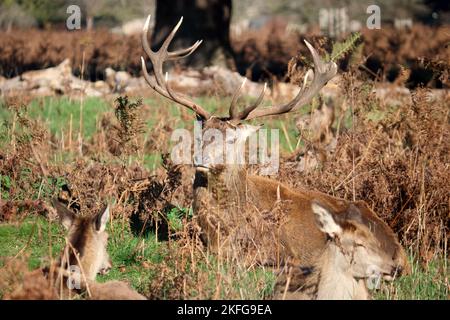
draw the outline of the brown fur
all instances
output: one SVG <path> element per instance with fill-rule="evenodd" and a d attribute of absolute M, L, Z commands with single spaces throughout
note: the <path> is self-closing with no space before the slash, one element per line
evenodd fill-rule
<path fill-rule="evenodd" d="M 58 299 L 58 294 L 55 287 L 52 284 L 44 275 L 40 270 L 28 271 L 28 263 L 23 259 L 9 261 L 2 269 L 0 276 L 0 287 L 5 293 L 2 299 L 9 300 L 53 300 Z"/>
<path fill-rule="evenodd" d="M 105 230 L 109 215 L 109 209 L 102 210 L 99 214 L 91 217 L 79 217 L 65 207 L 62 203 L 55 201 L 53 203 L 63 224 L 68 230 L 68 240 L 69 244 L 65 249 L 58 262 L 49 267 L 31 272 L 25 272 L 23 279 L 14 291 L 6 296 L 7 299 L 70 299 L 80 295 L 92 300 L 142 300 L 147 299 L 131 288 L 127 283 L 120 281 L 111 281 L 104 283 L 97 283 L 95 280 L 97 273 L 105 272 L 112 266 L 106 250 L 108 235 Z M 66 285 L 69 276 L 77 276 L 70 273 L 69 265 L 81 266 L 82 272 L 80 279 L 80 288 L 71 290 Z"/>
<path fill-rule="evenodd" d="M 220 227 L 226 230 L 226 222 L 231 210 L 236 207 L 236 199 L 238 199 L 242 209 L 246 203 L 256 206 L 260 212 L 270 210 L 278 200 L 284 201 L 284 209 L 286 213 L 286 218 L 280 228 L 278 254 L 286 260 L 293 257 L 296 264 L 305 265 L 311 265 L 318 253 L 322 251 L 326 243 L 326 237 L 316 226 L 314 216 L 311 210 L 311 201 L 316 198 L 332 209 L 337 215 L 346 213 L 350 209 L 360 212 L 364 224 L 372 230 L 384 248 L 392 254 L 403 269 L 407 268 L 407 259 L 404 251 L 391 229 L 362 201 L 353 202 L 333 197 L 316 191 L 304 189 L 293 189 L 275 180 L 259 176 L 246 175 L 246 170 L 242 169 L 233 174 L 237 179 L 232 180 L 238 187 L 229 185 L 225 182 L 231 178 L 224 176 L 230 173 L 225 170 L 221 171 L 211 170 L 208 174 L 208 189 L 200 187 L 194 190 L 194 210 L 199 216 L 199 223 L 204 232 L 204 239 L 213 250 L 217 250 L 218 237 L 216 220 L 220 219 L 225 223 Z M 226 241 L 226 236 L 222 235 L 222 241 Z M 246 192 L 239 192 L 245 188 Z M 280 199 L 276 199 L 279 194 Z"/>
<path fill-rule="evenodd" d="M 140 294 L 134 290 L 126 283 L 122 281 L 110 281 L 105 283 L 91 283 L 89 288 L 91 293 L 90 300 L 146 300 L 146 297 Z"/>
<path fill-rule="evenodd" d="M 100 283 L 88 280 L 86 282 L 81 278 L 81 288 L 78 290 L 69 290 L 66 286 L 68 275 L 65 270 L 57 267 L 50 272 L 47 268 L 43 270 L 37 270 L 25 273 L 20 285 L 17 286 L 14 291 L 6 295 L 4 299 L 17 300 L 43 300 L 72 299 L 78 297 L 84 297 L 90 300 L 146 300 L 146 297 L 140 294 L 130 287 L 128 283 L 121 281 L 109 281 L 105 283 Z"/>
<path fill-rule="evenodd" d="M 354 202 L 333 197 L 313 190 L 301 189 L 293 190 L 286 186 L 276 181 L 266 178 L 258 176 L 248 176 L 249 189 L 253 190 L 252 201 L 257 200 L 262 206 L 267 206 L 276 201 L 276 191 L 279 185 L 281 198 L 291 200 L 289 208 L 289 213 L 288 220 L 283 228 L 283 241 L 290 254 L 297 258 L 303 264 L 309 265 L 312 259 L 324 246 L 326 242 L 326 236 L 317 228 L 311 208 L 311 204 L 312 200 L 317 200 L 325 204 L 334 212 L 339 215 L 348 213 L 348 210 L 356 210 L 360 212 L 365 225 L 370 228 L 385 249 L 391 253 L 397 260 L 400 266 L 407 266 L 407 258 L 405 253 L 392 230 L 370 209 L 364 201 L 358 201 Z"/>
<path fill-rule="evenodd" d="M 56 209 L 61 221 L 63 225 L 68 231 L 68 237 L 69 247 L 66 249 L 69 257 L 63 256 L 60 262 L 60 266 L 65 269 L 69 265 L 75 265 L 80 266 L 87 280 L 95 280 L 97 273 L 103 273 L 108 271 L 111 267 L 111 262 L 108 254 L 106 250 L 107 245 L 108 235 L 105 230 L 109 217 L 109 208 L 105 208 L 97 214 L 93 216 L 77 216 L 64 205 L 58 201 L 54 199 L 53 204 Z"/>
<path fill-rule="evenodd" d="M 289 262 L 297 265 L 310 266 L 326 246 L 326 236 L 317 227 L 311 207 L 312 200 L 316 199 L 328 207 L 337 215 L 360 213 L 361 223 L 371 230 L 383 247 L 396 261 L 399 266 L 404 270 L 408 269 L 407 257 L 396 236 L 386 223 L 379 218 L 367 205 L 364 201 L 349 201 L 312 190 L 298 188 L 294 189 L 280 182 L 262 176 L 248 175 L 245 166 L 233 165 L 216 165 L 212 164 L 207 169 L 197 168 L 197 175 L 207 176 L 207 186 L 197 185 L 194 181 L 194 201 L 193 208 L 203 232 L 203 239 L 213 251 L 223 250 L 228 244 L 231 251 L 236 252 L 235 234 L 241 229 L 246 229 L 245 233 L 252 233 L 252 229 L 259 229 L 264 227 L 264 213 L 272 213 L 273 209 L 278 203 L 282 203 L 283 217 L 279 222 L 277 226 L 263 232 L 253 232 L 259 235 L 259 239 L 246 238 L 248 243 L 242 247 L 257 245 L 260 257 L 262 252 L 265 259 L 259 259 L 259 263 L 266 264 L 272 262 L 278 265 Z M 235 128 L 227 122 L 217 118 L 214 118 L 204 122 L 204 130 L 211 128 L 219 129 L 222 133 L 227 128 Z"/>
<path fill-rule="evenodd" d="M 397 273 L 397 263 L 390 253 L 384 249 L 376 236 L 367 226 L 360 222 L 361 213 L 349 212 L 343 216 L 335 216 L 326 209 L 320 208 L 330 217 L 334 216 L 332 224 L 333 228 L 325 227 L 318 222 L 318 226 L 328 237 L 327 243 L 322 253 L 316 258 L 310 274 L 306 275 L 292 268 L 286 278 L 280 277 L 275 293 L 275 299 L 360 299 L 365 300 L 370 298 L 370 294 L 366 285 L 368 278 L 372 276 L 375 269 L 379 276 L 391 280 L 393 275 Z M 313 209 L 317 219 L 317 209 Z"/>

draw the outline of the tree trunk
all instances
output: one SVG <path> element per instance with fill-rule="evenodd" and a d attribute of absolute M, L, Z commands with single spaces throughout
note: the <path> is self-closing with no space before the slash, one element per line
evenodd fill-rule
<path fill-rule="evenodd" d="M 180 61 L 187 66 L 200 67 L 211 65 L 218 65 L 234 67 L 233 52 L 230 45 L 229 32 L 232 5 L 231 0 L 156 0 L 156 22 L 152 38 L 153 49 L 159 49 L 162 43 L 181 17 L 184 17 L 183 23 L 173 41 L 169 49 L 173 50 L 190 46 L 197 40 L 203 40 L 203 42 L 197 50 L 190 56 Z"/>

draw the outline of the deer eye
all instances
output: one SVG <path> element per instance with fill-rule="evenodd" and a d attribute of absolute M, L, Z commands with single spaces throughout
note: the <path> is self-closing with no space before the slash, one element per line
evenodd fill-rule
<path fill-rule="evenodd" d="M 362 243 L 358 242 L 357 243 L 356 242 L 354 246 L 356 247 L 360 247 L 365 248 L 367 247 Z"/>

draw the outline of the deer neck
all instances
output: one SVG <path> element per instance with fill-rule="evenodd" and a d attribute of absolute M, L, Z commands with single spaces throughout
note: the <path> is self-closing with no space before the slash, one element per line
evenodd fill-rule
<path fill-rule="evenodd" d="M 219 179 L 224 181 L 225 186 L 233 196 L 241 198 L 246 199 L 247 187 L 246 181 L 247 177 L 247 171 L 245 167 L 240 165 L 228 165 L 224 171 Z"/>
<path fill-rule="evenodd" d="M 350 272 L 350 265 L 349 258 L 343 253 L 341 248 L 331 241 L 324 250 L 318 261 L 317 266 L 318 266 L 316 275 L 318 283 L 317 286 L 317 294 L 316 298 L 319 300 L 339 300 L 360 299 L 365 300 L 369 298 L 369 294 L 363 280 L 355 279 Z"/>
<path fill-rule="evenodd" d="M 228 165 L 217 168 L 206 170 L 202 168 L 197 168 L 196 170 L 194 184 L 194 190 L 204 188 L 218 201 L 221 199 L 233 202 L 239 205 L 245 205 L 247 194 L 247 170 L 245 166 L 232 164 L 234 165 Z"/>

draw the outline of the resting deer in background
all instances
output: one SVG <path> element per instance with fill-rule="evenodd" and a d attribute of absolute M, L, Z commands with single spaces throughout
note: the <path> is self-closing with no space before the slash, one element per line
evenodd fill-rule
<path fill-rule="evenodd" d="M 100 300 L 110 300 L 115 299 L 120 300 L 124 299 L 137 300 L 145 299 L 146 298 L 129 287 L 125 282 L 117 281 L 112 281 L 104 283 L 99 283 L 95 282 L 97 274 L 106 274 L 111 268 L 111 261 L 107 252 L 108 234 L 106 230 L 106 226 L 110 216 L 108 207 L 100 211 L 97 215 L 84 217 L 77 215 L 71 211 L 63 204 L 56 200 L 53 200 L 53 205 L 57 212 L 61 222 L 68 232 L 67 238 L 68 242 L 65 252 L 56 265 L 45 269 L 44 271 L 50 279 L 55 279 L 56 288 L 61 298 L 66 298 L 74 295 L 74 293 L 88 293 L 89 299 Z M 68 288 L 67 281 L 69 275 L 80 283 L 79 287 Z M 82 274 L 72 274 L 74 265 Z"/>
<path fill-rule="evenodd" d="M 289 299 L 297 299 L 342 300 L 353 299 L 366 300 L 371 297 L 366 284 L 370 280 L 375 286 L 382 277 L 387 280 L 392 280 L 399 270 L 396 262 L 390 254 L 385 251 L 376 237 L 361 221 L 362 217 L 358 209 L 351 205 L 346 213 L 337 215 L 317 201 L 312 201 L 312 210 L 315 216 L 317 226 L 328 238 L 326 246 L 313 264 L 311 273 L 305 276 L 300 270 L 300 285 L 292 285 L 287 292 L 290 283 L 278 285 L 276 298 Z"/>
<path fill-rule="evenodd" d="M 282 183 L 265 177 L 248 174 L 245 165 L 237 164 L 217 164 L 214 158 L 214 154 L 224 154 L 222 149 L 205 155 L 202 163 L 197 163 L 194 184 L 194 197 L 193 204 L 194 214 L 202 231 L 202 238 L 209 248 L 214 251 L 222 250 L 224 246 L 233 242 L 232 238 L 254 218 L 252 216 L 238 225 L 230 226 L 236 216 L 242 215 L 249 206 L 255 209 L 255 222 L 266 212 L 270 212 L 277 203 L 283 203 L 285 214 L 284 219 L 277 230 L 257 244 L 257 250 L 269 252 L 257 259 L 259 263 L 277 265 L 288 263 L 307 266 L 311 265 L 327 245 L 327 235 L 315 224 L 315 216 L 311 206 L 313 200 L 319 201 L 338 216 L 346 213 L 350 207 L 361 216 L 360 223 L 370 230 L 388 256 L 392 258 L 399 269 L 407 267 L 406 254 L 391 229 L 362 201 L 353 202 L 337 198 L 315 191 L 303 189 L 293 189 Z M 193 111 L 201 121 L 203 130 L 216 129 L 224 133 L 228 130 L 238 132 L 237 138 L 226 142 L 245 147 L 246 139 L 260 128 L 243 122 L 267 116 L 273 116 L 292 112 L 309 103 L 325 84 L 337 74 L 337 67 L 335 63 L 322 61 L 315 49 L 306 41 L 305 42 L 313 58 L 314 70 L 309 70 L 297 96 L 291 101 L 285 104 L 259 108 L 265 93 L 265 86 L 255 103 L 238 110 L 237 101 L 243 86 L 238 89 L 232 98 L 228 117 L 214 117 L 205 109 L 184 95 L 175 92 L 171 89 L 163 72 L 163 62 L 170 60 L 177 60 L 193 53 L 202 42 L 198 41 L 188 48 L 170 52 L 168 48 L 182 22 L 182 18 L 168 36 L 158 51 L 152 51 L 148 42 L 149 16 L 145 25 L 142 37 L 143 48 L 153 65 L 154 78 L 148 73 L 145 60 L 141 57 L 143 74 L 148 84 L 159 94 Z M 202 141 L 202 146 L 205 150 L 211 141 Z M 245 245 L 254 245 L 250 239 Z"/>

